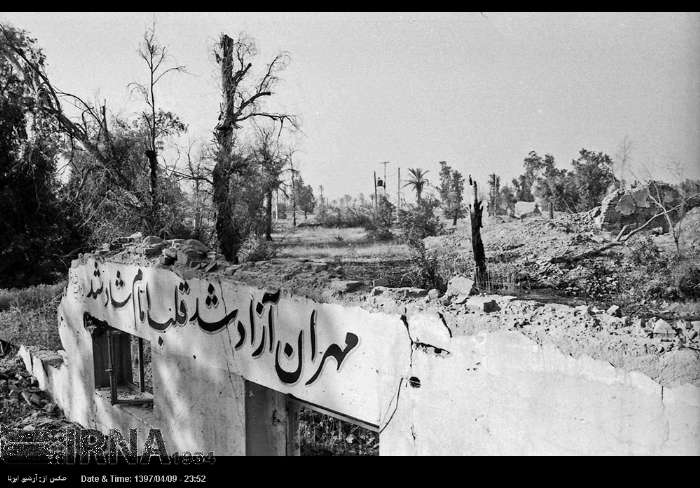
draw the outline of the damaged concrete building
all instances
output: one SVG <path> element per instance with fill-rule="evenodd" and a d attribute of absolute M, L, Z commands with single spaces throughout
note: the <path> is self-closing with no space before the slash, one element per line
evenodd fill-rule
<path fill-rule="evenodd" d="M 685 361 L 684 375 L 655 353 L 644 329 L 624 348 L 615 345 L 626 319 L 587 308 L 543 304 L 501 296 L 469 296 L 469 291 L 452 289 L 441 299 L 421 290 L 371 289 L 336 281 L 323 296 L 311 296 L 301 289 L 263 288 L 236 280 L 236 267 L 215 259 L 193 265 L 150 258 L 148 253 L 100 253 L 74 260 L 58 313 L 58 327 L 63 349 L 55 354 L 21 350 L 27 367 L 71 420 L 100 431 L 159 428 L 170 451 L 213 452 L 218 455 L 299 454 L 295 409 L 304 404 L 379 432 L 381 455 L 502 454 L 700 454 L 700 393 L 697 355 L 680 351 L 673 364 Z M 165 241 L 161 247 L 175 256 L 187 243 Z M 322 269 L 323 263 L 309 262 L 310 269 Z M 594 331 L 585 341 L 580 331 Z M 193 258 L 180 251 L 182 261 Z"/>
<path fill-rule="evenodd" d="M 648 220 L 653 219 L 648 225 L 648 229 L 660 228 L 664 234 L 670 230 L 668 219 L 663 215 L 658 215 L 666 210 L 671 211 L 671 220 L 677 222 L 680 214 L 678 207 L 683 200 L 677 188 L 669 184 L 661 182 L 652 183 L 629 189 L 616 189 L 607 194 L 594 216 L 598 228 L 606 231 L 619 232 L 626 224 L 631 229 L 645 224 Z M 688 209 L 700 204 L 700 197 L 684 202 Z"/>

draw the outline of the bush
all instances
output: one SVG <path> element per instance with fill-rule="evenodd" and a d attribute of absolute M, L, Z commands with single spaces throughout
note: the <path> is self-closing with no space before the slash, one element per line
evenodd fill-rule
<path fill-rule="evenodd" d="M 636 239 L 630 246 L 630 251 L 629 258 L 632 263 L 637 266 L 647 266 L 653 263 L 657 263 L 661 259 L 660 252 L 653 242 L 650 236 L 645 236 L 647 237 Z"/>
<path fill-rule="evenodd" d="M 364 225 L 364 227 L 369 237 L 376 240 L 390 240 L 394 237 L 391 229 L 393 222 L 393 217 L 395 206 L 383 195 L 379 200 L 379 204 L 377 210 L 374 214 L 372 220 L 368 223 Z"/>
<path fill-rule="evenodd" d="M 65 281 L 52 285 L 43 284 L 24 288 L 0 289 L 0 311 L 5 310 L 12 307 L 24 309 L 39 308 L 54 300 L 60 296 L 66 285 Z"/>
<path fill-rule="evenodd" d="M 41 285 L 20 289 L 0 290 L 0 339 L 16 345 L 38 346 L 51 349 L 59 349 L 61 345 L 58 333 L 57 310 L 62 296 L 62 292 L 66 285 L 66 281 L 52 285 Z"/>
<path fill-rule="evenodd" d="M 268 260 L 274 258 L 276 255 L 276 248 L 271 241 L 268 241 L 263 238 L 256 236 L 251 236 L 245 240 L 239 252 L 239 259 L 241 262 L 262 261 Z"/>
<path fill-rule="evenodd" d="M 682 296 L 694 298 L 700 298 L 700 268 L 697 266 L 687 261 L 681 261 L 675 266 L 674 266 L 671 273 L 674 285 L 679 291 Z"/>
<path fill-rule="evenodd" d="M 372 215 L 373 211 L 371 206 L 367 205 L 356 205 L 355 204 L 342 207 L 329 205 L 325 207 L 323 212 L 319 214 L 318 219 L 320 224 L 324 227 L 337 228 L 360 227 L 370 227 L 374 225 L 372 221 Z"/>
<path fill-rule="evenodd" d="M 440 274 L 439 252 L 435 250 L 427 250 L 424 240 L 426 237 L 439 235 L 443 232 L 444 227 L 439 218 L 435 213 L 435 209 L 439 207 L 439 202 L 434 199 L 426 198 L 414 206 L 399 210 L 399 226 L 401 230 L 401 236 L 410 248 L 412 265 L 409 274 L 413 286 L 436 288 L 442 291 L 446 289 L 445 281 Z"/>
<path fill-rule="evenodd" d="M 416 205 L 412 205 L 407 208 L 399 210 L 398 218 L 399 224 L 403 238 L 409 246 L 416 247 L 421 247 L 416 243 L 427 237 L 441 235 L 444 231 L 444 227 L 438 216 L 435 215 L 435 209 L 439 207 L 439 202 L 431 198 L 426 198 Z"/>
<path fill-rule="evenodd" d="M 411 266 L 409 271 L 406 276 L 412 286 L 424 288 L 435 288 L 443 292 L 447 289 L 446 281 L 440 272 L 441 266 L 440 267 L 439 253 L 435 250 L 428 250 L 422 241 L 418 241 L 416 245 L 411 247 Z"/>

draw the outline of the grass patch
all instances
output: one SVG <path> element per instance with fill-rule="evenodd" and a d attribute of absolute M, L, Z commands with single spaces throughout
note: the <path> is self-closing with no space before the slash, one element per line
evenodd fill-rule
<path fill-rule="evenodd" d="M 60 338 L 58 334 L 57 311 L 66 281 L 51 285 L 41 285 L 20 289 L 6 289 L 0 290 L 0 339 L 16 345 L 33 345 L 54 350 L 61 348 Z"/>
<path fill-rule="evenodd" d="M 368 259 L 405 259 L 410 255 L 407 245 L 392 241 L 377 241 L 369 238 L 366 231 L 361 228 L 318 228 L 305 228 L 290 230 L 273 235 L 273 241 L 277 247 L 277 253 L 278 257 L 301 258 L 332 258 L 341 257 L 345 260 Z"/>

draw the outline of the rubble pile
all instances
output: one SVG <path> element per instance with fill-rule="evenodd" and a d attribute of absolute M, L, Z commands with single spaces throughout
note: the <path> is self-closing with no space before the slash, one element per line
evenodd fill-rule
<path fill-rule="evenodd" d="M 641 371 L 666 387 L 686 382 L 700 386 L 700 320 L 671 320 L 624 315 L 620 307 L 612 306 L 605 309 L 586 304 L 573 307 L 565 304 L 551 303 L 520 299 L 513 296 L 502 296 L 455 293 L 446 294 L 436 300 L 428 293 L 418 299 L 406 299 L 397 290 L 378 287 L 365 299 L 365 306 L 388 313 L 439 313 L 452 335 L 470 335 L 483 331 L 510 330 L 517 331 L 541 344 L 553 342 L 562 352 L 578 357 L 585 354 L 629 371 Z"/>
<path fill-rule="evenodd" d="M 31 431 L 38 429 L 56 430 L 57 436 L 62 435 L 57 431 L 69 426 L 77 427 L 75 424 L 66 420 L 61 411 L 46 393 L 41 391 L 35 378 L 31 377 L 27 371 L 22 360 L 15 354 L 13 350 L 9 350 L 0 360 L 0 401 L 2 405 L 0 412 L 0 423 L 4 428 Z"/>

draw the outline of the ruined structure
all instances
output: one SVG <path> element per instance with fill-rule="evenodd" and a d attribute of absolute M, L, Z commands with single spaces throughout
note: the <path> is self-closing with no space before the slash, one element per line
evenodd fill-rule
<path fill-rule="evenodd" d="M 656 215 L 663 211 L 651 198 L 653 192 L 655 199 L 660 201 L 668 211 L 681 203 L 679 192 L 669 184 L 658 182 L 652 187 L 646 185 L 628 190 L 614 189 L 602 201 L 599 212 L 595 216 L 597 225 L 600 229 L 613 232 L 619 232 L 625 225 L 629 225 L 631 229 L 642 225 Z M 670 231 L 666 216 L 660 215 L 649 224 L 648 229 L 661 227 L 664 233 Z M 677 212 L 673 212 L 672 217 L 675 222 Z"/>
<path fill-rule="evenodd" d="M 579 307 L 547 305 L 505 297 L 471 296 L 453 288 L 443 299 L 416 289 L 394 290 L 333 283 L 334 296 L 307 298 L 301 290 L 265 289 L 234 280 L 233 271 L 214 258 L 183 267 L 168 257 L 169 266 L 140 254 L 85 255 L 73 262 L 58 313 L 58 327 L 64 350 L 52 356 L 22 349 L 26 365 L 71 420 L 103 431 L 160 428 L 169 451 L 214 451 L 217 455 L 296 454 L 295 405 L 305 404 L 380 432 L 380 454 L 700 454 L 700 378 L 697 351 L 680 347 L 672 363 L 655 353 L 644 323 L 626 329 L 642 329 L 639 337 L 618 348 L 614 339 L 630 319 Z M 151 350 L 152 393 L 129 379 L 144 380 L 144 356 L 128 344 Z M 180 253 L 183 263 L 193 259 L 181 250 L 194 245 L 183 242 L 164 242 L 162 257 Z M 587 340 L 578 332 L 595 331 Z"/>

